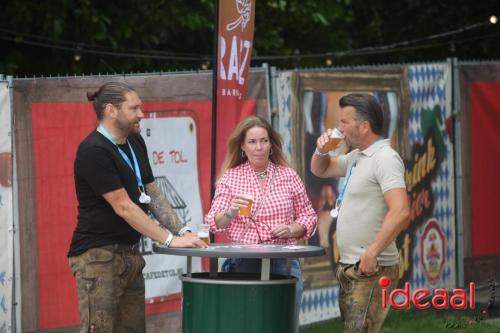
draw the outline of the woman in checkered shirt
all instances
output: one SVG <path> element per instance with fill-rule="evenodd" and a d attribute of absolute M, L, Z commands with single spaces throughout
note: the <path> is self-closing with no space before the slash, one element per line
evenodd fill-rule
<path fill-rule="evenodd" d="M 304 185 L 296 172 L 288 166 L 282 151 L 282 139 L 265 119 L 257 116 L 250 116 L 239 123 L 230 137 L 228 143 L 227 151 L 210 210 L 205 217 L 205 223 L 209 224 L 213 233 L 226 231 L 232 242 L 246 244 L 295 244 L 297 240 L 308 239 L 316 230 L 317 216 L 306 193 Z M 227 259 L 223 265 L 223 270 L 230 272 L 260 272 L 260 259 Z M 302 290 L 302 280 L 298 259 L 292 259 L 291 273 L 298 278 L 296 304 L 296 320 L 297 322 Z M 271 274 L 287 274 L 286 259 L 271 259 Z M 248 205 L 247 196 L 254 197 L 250 216 L 241 216 L 239 210 Z"/>

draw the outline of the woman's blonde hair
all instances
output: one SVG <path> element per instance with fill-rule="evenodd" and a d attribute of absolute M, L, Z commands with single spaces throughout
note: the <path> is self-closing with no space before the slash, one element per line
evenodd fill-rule
<path fill-rule="evenodd" d="M 271 126 L 265 119 L 259 116 L 249 116 L 238 123 L 228 140 L 227 147 L 227 151 L 221 168 L 220 177 L 228 170 L 246 162 L 247 158 L 241 148 L 248 130 L 254 127 L 259 127 L 263 128 L 267 131 L 269 139 L 271 143 L 271 151 L 269 157 L 270 160 L 275 164 L 287 166 L 288 164 L 282 151 L 282 141 L 281 137 Z"/>

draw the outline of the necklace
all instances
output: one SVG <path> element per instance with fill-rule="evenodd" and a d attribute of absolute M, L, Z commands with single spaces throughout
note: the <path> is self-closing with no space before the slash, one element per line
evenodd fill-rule
<path fill-rule="evenodd" d="M 256 175 L 259 181 L 264 180 L 266 178 L 267 174 L 267 170 L 266 170 L 259 172 L 255 172 Z"/>

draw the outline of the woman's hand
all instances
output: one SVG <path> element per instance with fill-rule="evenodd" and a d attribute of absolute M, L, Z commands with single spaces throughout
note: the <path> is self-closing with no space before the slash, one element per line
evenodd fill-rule
<path fill-rule="evenodd" d="M 235 195 L 231 200 L 228 208 L 218 214 L 215 219 L 215 222 L 218 228 L 225 229 L 231 222 L 235 218 L 238 213 L 240 208 L 248 206 L 248 200 L 243 198 L 241 195 Z"/>
<path fill-rule="evenodd" d="M 292 232 L 293 231 L 291 225 L 282 224 L 275 227 L 271 230 L 271 232 L 274 238 L 284 239 L 293 237 Z"/>
<path fill-rule="evenodd" d="M 243 198 L 241 195 L 237 195 L 233 197 L 228 208 L 229 212 L 233 217 L 237 215 L 239 211 L 240 208 L 243 208 L 248 206 L 248 200 Z"/>
<path fill-rule="evenodd" d="M 305 231 L 305 230 L 304 226 L 296 223 L 290 225 L 284 224 L 279 225 L 275 227 L 271 230 L 271 232 L 274 238 L 284 239 L 289 238 L 297 238 L 301 236 L 302 236 Z"/>

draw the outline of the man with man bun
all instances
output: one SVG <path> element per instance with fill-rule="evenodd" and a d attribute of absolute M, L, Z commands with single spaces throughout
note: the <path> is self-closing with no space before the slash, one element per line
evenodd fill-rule
<path fill-rule="evenodd" d="M 183 225 L 157 185 L 150 166 L 145 142 L 140 135 L 140 122 L 144 115 L 141 109 L 142 103 L 137 93 L 125 84 L 118 82 L 108 82 L 95 92 L 86 94 L 95 109 L 98 125 L 79 145 L 74 164 L 74 175 L 78 206 L 78 218 L 68 254 L 70 267 L 77 284 L 81 323 L 80 332 L 119 332 L 140 333 L 145 332 L 145 290 L 142 270 L 146 263 L 139 252 L 139 241 L 142 234 L 169 247 L 207 247 L 205 243 Z M 149 210 L 160 224 L 159 225 L 147 215 Z"/>

